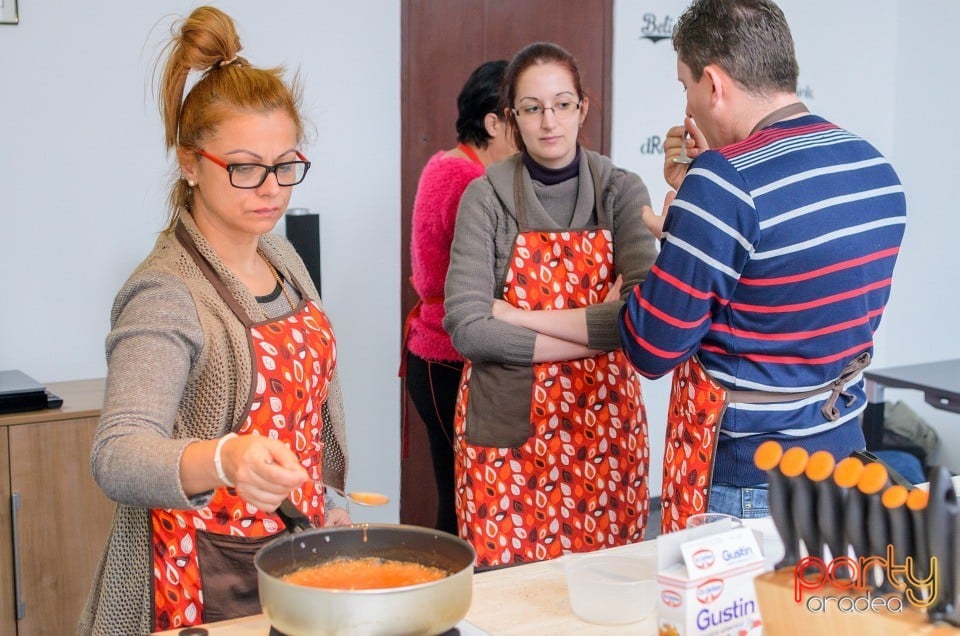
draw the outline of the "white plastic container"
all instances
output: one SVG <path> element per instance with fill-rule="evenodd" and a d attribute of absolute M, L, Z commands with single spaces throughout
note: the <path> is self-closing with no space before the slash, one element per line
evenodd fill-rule
<path fill-rule="evenodd" d="M 569 598 L 573 612 L 580 619 L 591 623 L 611 625 L 632 623 L 654 616 L 657 593 L 656 573 L 657 569 L 656 556 L 636 557 L 605 555 L 601 552 L 569 556 L 565 566 Z"/>

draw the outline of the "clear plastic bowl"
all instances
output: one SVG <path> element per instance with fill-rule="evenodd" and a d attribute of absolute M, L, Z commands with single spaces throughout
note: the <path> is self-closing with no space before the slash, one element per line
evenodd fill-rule
<path fill-rule="evenodd" d="M 582 555 L 570 555 L 565 566 L 569 598 L 572 610 L 579 619 L 592 623 L 610 625 L 632 623 L 654 615 L 657 593 L 655 556 L 640 557 L 607 555 L 593 553 Z"/>

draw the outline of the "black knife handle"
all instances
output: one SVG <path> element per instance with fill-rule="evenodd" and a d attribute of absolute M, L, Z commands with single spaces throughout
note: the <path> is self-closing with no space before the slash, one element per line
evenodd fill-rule
<path fill-rule="evenodd" d="M 886 558 L 888 546 L 892 543 L 888 521 L 887 511 L 883 505 L 880 493 L 875 493 L 866 496 L 867 504 L 867 534 L 870 555 Z M 876 593 L 885 594 L 895 591 L 886 577 L 886 572 L 884 568 L 877 566 L 869 569 L 873 574 L 873 580 L 868 576 L 868 582 L 876 585 Z"/>
<path fill-rule="evenodd" d="M 817 494 L 817 519 L 821 540 L 828 548 L 833 559 L 847 555 L 847 544 L 845 540 L 843 517 L 842 512 L 844 508 L 845 490 L 841 489 L 831 478 L 814 483 Z M 849 578 L 853 574 L 844 567 L 837 573 L 838 578 Z"/>
<path fill-rule="evenodd" d="M 799 552 L 798 537 L 791 510 L 791 483 L 777 468 L 767 471 L 768 479 L 768 503 L 771 515 L 784 547 L 784 555 L 781 561 L 776 565 L 775 569 L 793 567 L 799 559 Z"/>
<path fill-rule="evenodd" d="M 916 552 L 910 512 L 904 504 L 893 507 L 888 506 L 885 501 L 886 514 L 889 531 L 890 544 L 893 548 L 896 561 L 905 563 L 907 557 L 911 557 L 911 561 L 915 563 L 916 559 Z M 909 585 L 909 581 L 903 580 L 897 584 L 903 586 Z M 916 564 L 912 572 L 916 573 Z"/>
<path fill-rule="evenodd" d="M 926 509 L 916 510 L 910 509 L 911 530 L 913 538 L 913 550 L 914 566 L 917 578 L 924 579 L 929 576 L 930 568 L 930 557 L 927 534 L 926 523 Z"/>
<path fill-rule="evenodd" d="M 792 516 L 798 539 L 803 541 L 807 554 L 812 557 L 823 558 L 820 529 L 815 514 L 817 507 L 816 490 L 813 484 L 807 477 L 801 475 L 792 479 L 793 492 L 792 497 Z"/>
<path fill-rule="evenodd" d="M 856 488 L 851 488 L 848 493 L 844 515 L 844 533 L 848 543 L 852 548 L 855 555 L 858 559 L 869 555 L 869 541 L 867 535 L 866 525 L 867 507 L 865 495 Z"/>
<path fill-rule="evenodd" d="M 928 547 L 931 557 L 936 559 L 938 571 L 938 590 L 937 599 L 927 612 L 933 620 L 941 620 L 946 614 L 952 613 L 956 581 L 956 558 L 954 541 L 956 532 L 958 509 L 958 503 L 950 472 L 941 466 L 931 469 L 929 488 L 929 500 L 926 510 L 926 526 Z"/>

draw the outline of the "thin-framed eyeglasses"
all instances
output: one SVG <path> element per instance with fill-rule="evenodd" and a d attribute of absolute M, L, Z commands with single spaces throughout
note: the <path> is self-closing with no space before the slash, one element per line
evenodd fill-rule
<path fill-rule="evenodd" d="M 287 187 L 297 185 L 303 181 L 311 165 L 305 156 L 298 151 L 296 153 L 298 161 L 281 162 L 273 165 L 267 165 L 255 163 L 227 163 L 199 148 L 198 153 L 205 158 L 227 170 L 232 187 L 243 189 L 254 189 L 260 187 L 271 173 L 275 174 L 279 186 Z"/>
<path fill-rule="evenodd" d="M 556 118 L 568 118 L 581 108 L 582 104 L 582 100 L 577 101 L 569 100 L 561 100 L 548 107 L 538 103 L 531 103 L 522 105 L 518 108 L 511 109 L 516 118 L 531 119 L 544 116 L 547 110 L 551 110 Z"/>

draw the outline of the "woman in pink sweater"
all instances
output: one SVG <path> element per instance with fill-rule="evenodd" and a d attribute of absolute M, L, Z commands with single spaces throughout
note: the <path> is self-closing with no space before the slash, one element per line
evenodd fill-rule
<path fill-rule="evenodd" d="M 406 388 L 427 430 L 439 500 L 436 528 L 453 534 L 457 532 L 454 502 L 453 415 L 463 362 L 442 325 L 444 316 L 443 293 L 456 217 L 461 195 L 472 180 L 484 174 L 486 166 L 506 158 L 517 151 L 500 113 L 495 112 L 500 96 L 500 85 L 507 61 L 485 62 L 472 72 L 458 96 L 457 147 L 433 155 L 422 171 L 414 204 L 411 245 L 412 283 L 420 299 L 408 318 L 405 356 Z"/>

